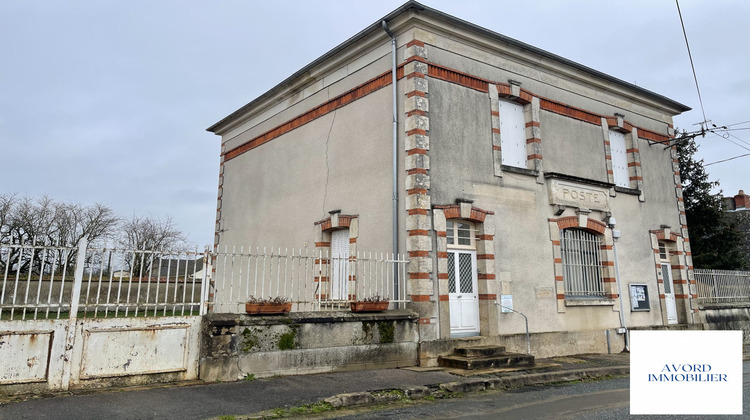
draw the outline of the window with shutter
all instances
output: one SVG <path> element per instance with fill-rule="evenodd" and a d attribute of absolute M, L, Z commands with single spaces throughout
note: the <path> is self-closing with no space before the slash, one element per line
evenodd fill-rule
<path fill-rule="evenodd" d="M 499 113 L 502 165 L 523 168 L 527 168 L 527 158 L 524 109 L 522 105 L 511 102 L 499 100 Z"/>
<path fill-rule="evenodd" d="M 614 130 L 610 130 L 609 133 L 610 148 L 612 167 L 615 185 L 621 187 L 630 188 L 630 184 L 628 168 L 628 160 L 626 146 L 625 134 Z"/>

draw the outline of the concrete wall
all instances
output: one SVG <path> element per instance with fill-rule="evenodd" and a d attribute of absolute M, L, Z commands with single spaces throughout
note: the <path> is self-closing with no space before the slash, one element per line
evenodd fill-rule
<path fill-rule="evenodd" d="M 417 364 L 417 344 L 419 340 L 416 314 L 405 310 L 393 310 L 382 313 L 360 314 L 345 312 L 312 313 L 308 312 L 292 313 L 286 316 L 256 316 L 221 314 L 211 314 L 204 317 L 201 368 L 200 378 L 207 381 L 227 381 L 243 379 L 251 375 L 258 377 L 281 375 L 318 373 L 342 370 L 353 370 L 413 366 Z"/>
<path fill-rule="evenodd" d="M 47 320 L 0 321 L 0 393 L 17 393 L 40 392 L 52 390 L 65 390 L 69 388 L 96 388 L 133 385 L 158 382 L 168 382 L 198 379 L 198 362 L 200 317 L 194 317 L 130 317 L 132 318 L 78 319 L 73 323 L 68 319 Z"/>
<path fill-rule="evenodd" d="M 344 214 L 359 215 L 360 247 L 372 251 L 386 251 L 390 249 L 391 191 L 391 114 L 388 105 L 391 97 L 388 89 L 382 89 L 356 102 L 330 113 L 225 163 L 222 208 L 222 232 L 219 246 L 245 245 L 290 248 L 314 247 L 316 222 L 329 216 L 328 211 L 339 210 Z M 366 114 L 361 109 L 370 109 Z"/>
<path fill-rule="evenodd" d="M 745 344 L 750 344 L 750 303 L 745 303 L 740 302 L 736 303 L 714 304 L 705 304 L 700 307 L 700 317 L 702 322 L 711 330 L 739 330 L 743 331 L 743 340 Z"/>

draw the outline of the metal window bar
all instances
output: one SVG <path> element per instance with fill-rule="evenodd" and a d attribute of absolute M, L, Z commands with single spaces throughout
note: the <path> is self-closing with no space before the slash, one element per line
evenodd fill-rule
<path fill-rule="evenodd" d="M 561 232 L 561 247 L 565 293 L 566 297 L 601 297 L 605 295 L 602 279 L 601 257 L 600 253 L 601 245 L 601 237 L 578 229 L 566 229 Z"/>

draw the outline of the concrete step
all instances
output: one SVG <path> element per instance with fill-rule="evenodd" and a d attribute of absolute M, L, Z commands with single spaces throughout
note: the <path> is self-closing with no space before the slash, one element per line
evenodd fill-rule
<path fill-rule="evenodd" d="M 476 369 L 488 369 L 501 368 L 513 366 L 534 366 L 534 356 L 532 355 L 513 353 L 506 353 L 502 355 L 475 357 L 468 357 L 456 355 L 440 357 L 438 362 L 440 366 L 451 368 L 455 368 L 471 370 Z"/>
<path fill-rule="evenodd" d="M 532 365 L 520 365 L 507 367 L 483 369 L 476 369 L 470 370 L 455 368 L 442 368 L 442 370 L 457 376 L 468 377 L 485 375 L 500 376 L 507 376 L 531 373 L 540 373 L 557 371 L 561 370 L 562 365 L 558 363 L 546 362 L 536 362 Z"/>
<path fill-rule="evenodd" d="M 506 347 L 502 346 L 490 345 L 484 345 L 482 346 L 475 346 L 459 347 L 454 350 L 454 353 L 459 356 L 468 357 L 480 357 L 497 356 L 505 354 Z"/>

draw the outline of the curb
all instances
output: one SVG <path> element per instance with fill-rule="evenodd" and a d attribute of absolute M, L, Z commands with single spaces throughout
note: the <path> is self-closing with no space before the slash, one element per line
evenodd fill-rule
<path fill-rule="evenodd" d="M 614 366 L 610 367 L 537 373 L 514 376 L 475 378 L 458 381 L 426 386 L 418 386 L 362 392 L 338 394 L 322 400 L 335 408 L 361 406 L 375 404 L 381 404 L 400 400 L 404 398 L 419 400 L 430 396 L 434 398 L 445 398 L 458 393 L 471 393 L 494 389 L 506 389 L 537 385 L 567 382 L 585 379 L 593 379 L 613 375 L 629 375 L 629 366 Z"/>

